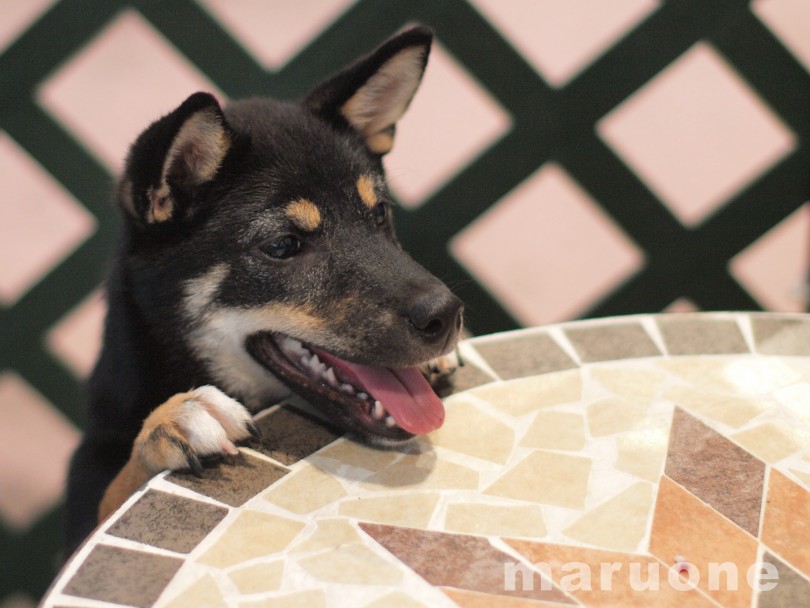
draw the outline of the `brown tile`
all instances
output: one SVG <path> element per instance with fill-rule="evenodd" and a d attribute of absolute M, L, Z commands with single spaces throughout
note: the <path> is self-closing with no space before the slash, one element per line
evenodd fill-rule
<path fill-rule="evenodd" d="M 767 496 L 761 541 L 805 575 L 810 577 L 810 493 L 775 469 L 771 469 L 768 482 Z"/>
<path fill-rule="evenodd" d="M 487 373 L 471 363 L 467 362 L 450 376 L 445 383 L 436 388 L 436 392 L 442 397 L 468 390 L 494 381 L 496 380 Z"/>
<path fill-rule="evenodd" d="M 682 557 L 697 569 L 699 577 L 698 588 L 724 607 L 731 608 L 747 608 L 751 605 L 752 591 L 746 581 L 746 572 L 757 560 L 757 541 L 692 494 L 664 475 L 660 482 L 650 540 L 650 552 L 668 566 L 674 565 L 676 556 Z M 736 588 L 720 579 L 721 584 L 710 585 L 710 567 L 727 563 L 733 565 L 738 575 Z"/>
<path fill-rule="evenodd" d="M 104 545 L 97 545 L 86 558 L 64 589 L 63 593 L 74 596 L 144 608 L 153 605 L 183 563 L 181 559 Z"/>
<path fill-rule="evenodd" d="M 445 587 L 441 591 L 461 608 L 553 608 L 567 605 L 554 602 L 554 603 L 529 599 L 494 595 L 487 593 L 483 593 Z"/>
<path fill-rule="evenodd" d="M 575 368 L 577 364 L 555 341 L 550 335 L 543 333 L 506 335 L 502 339 L 475 343 L 475 348 L 484 358 L 493 370 L 503 379 L 512 379 Z"/>
<path fill-rule="evenodd" d="M 600 606 L 621 608 L 654 606 L 658 608 L 718 608 L 714 604 L 695 590 L 679 591 L 669 585 L 667 579 L 668 569 L 653 557 L 581 547 L 522 540 L 505 540 L 531 563 L 547 565 L 553 581 L 577 600 L 588 606 Z M 618 569 L 612 573 L 608 570 L 603 578 L 602 565 L 619 565 Z M 657 583 L 657 588 L 644 589 L 639 583 L 650 581 L 651 587 Z M 518 576 L 517 586 L 522 585 Z"/>
<path fill-rule="evenodd" d="M 673 416 L 665 473 L 671 478 L 755 537 L 758 533 L 765 472 L 765 465 L 749 453 L 676 406 Z"/>
<path fill-rule="evenodd" d="M 165 478 L 169 481 L 215 499 L 232 506 L 240 506 L 289 472 L 288 470 L 262 459 L 250 455 L 240 451 L 239 455 L 227 458 L 213 466 L 205 468 L 200 479 L 189 473 L 173 472 Z"/>
<path fill-rule="evenodd" d="M 722 354 L 745 353 L 750 352 L 736 321 L 727 319 L 698 318 L 691 316 L 676 316 L 671 317 L 665 316 L 659 318 L 657 322 L 669 354 L 674 355 Z"/>
<path fill-rule="evenodd" d="M 758 353 L 773 355 L 781 355 L 810 356 L 810 320 L 795 318 L 772 317 L 764 316 L 752 316 L 751 321 L 755 343 L 755 349 Z"/>
<path fill-rule="evenodd" d="M 485 538 L 372 524 L 361 523 L 360 527 L 384 547 L 433 586 L 455 588 L 501 596 L 517 597 L 550 601 L 566 604 L 572 603 L 557 589 L 541 590 L 539 580 L 535 589 L 524 591 L 520 585 L 513 591 L 504 589 L 504 564 L 516 562 L 513 557 L 493 547 Z"/>
<path fill-rule="evenodd" d="M 107 530 L 108 534 L 140 542 L 180 553 L 190 553 L 206 536 L 228 513 L 228 509 L 159 491 L 149 490 Z"/>
<path fill-rule="evenodd" d="M 332 442 L 343 434 L 337 428 L 311 415 L 289 406 L 284 405 L 279 408 L 257 419 L 256 423 L 262 434 L 261 440 L 248 443 L 250 447 L 286 465 L 293 464 Z"/>
<path fill-rule="evenodd" d="M 662 354 L 639 323 L 615 323 L 617 324 L 579 327 L 572 327 L 566 330 L 566 335 L 584 363 L 655 356 Z"/>
<path fill-rule="evenodd" d="M 810 602 L 810 582 L 778 558 L 771 553 L 765 552 L 762 562 L 771 564 L 775 567 L 778 574 L 778 580 L 770 581 L 772 583 L 778 583 L 772 589 L 760 591 L 757 608 L 793 608 L 806 605 Z"/>

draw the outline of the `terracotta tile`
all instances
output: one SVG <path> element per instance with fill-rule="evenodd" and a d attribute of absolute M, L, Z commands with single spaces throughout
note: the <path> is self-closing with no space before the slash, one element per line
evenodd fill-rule
<path fill-rule="evenodd" d="M 535 505 L 493 505 L 478 503 L 451 503 L 446 506 L 445 531 L 485 535 L 538 538 L 545 536 L 547 532 L 541 508 Z"/>
<path fill-rule="evenodd" d="M 810 493 L 775 469 L 771 469 L 768 482 L 767 497 L 761 539 L 768 547 L 776 552 L 790 564 L 806 576 L 810 576 Z"/>
<path fill-rule="evenodd" d="M 792 319 L 780 317 L 751 316 L 751 324 L 755 341 L 755 348 L 757 352 L 770 355 L 805 356 L 810 356 L 810 321 L 803 319 Z"/>
<path fill-rule="evenodd" d="M 584 418 L 577 414 L 562 412 L 539 412 L 536 416 L 519 445 L 526 447 L 573 451 L 577 451 L 583 448 L 586 442 Z"/>
<path fill-rule="evenodd" d="M 792 608 L 806 605 L 810 596 L 810 581 L 801 575 L 774 555 L 766 551 L 763 556 L 763 562 L 771 564 L 775 567 L 778 574 L 778 580 L 769 582 L 778 584 L 771 589 L 760 591 L 757 608 Z M 770 581 L 762 581 L 767 583 Z"/>
<path fill-rule="evenodd" d="M 287 476 L 263 495 L 264 499 L 288 511 L 300 514 L 310 513 L 340 499 L 346 495 L 346 491 L 339 481 L 315 466 L 305 463 L 306 464 Z"/>
<path fill-rule="evenodd" d="M 200 608 L 204 606 L 206 608 L 227 608 L 228 605 L 223 598 L 221 591 L 216 582 L 211 575 L 206 575 L 195 582 L 168 603 L 165 608 Z"/>
<path fill-rule="evenodd" d="M 660 317 L 657 322 L 667 350 L 670 355 L 686 355 L 744 353 L 750 352 L 736 321 L 728 319 L 699 318 L 688 315 L 684 316 Z"/>
<path fill-rule="evenodd" d="M 533 333 L 517 335 L 506 334 L 502 339 L 476 342 L 475 347 L 499 377 L 506 380 L 570 369 L 578 367 L 577 363 L 561 348 L 551 336 L 545 333 Z M 519 356 L 514 355 L 519 352 Z"/>
<path fill-rule="evenodd" d="M 771 421 L 763 423 L 749 429 L 731 435 L 731 439 L 759 458 L 770 464 L 774 464 L 799 451 L 810 443 L 810 433 L 806 430 L 780 422 Z"/>
<path fill-rule="evenodd" d="M 201 563 L 218 568 L 224 568 L 248 561 L 254 558 L 268 555 L 284 550 L 293 541 L 304 526 L 301 522 L 253 510 L 246 510 L 241 512 L 208 550 L 197 560 Z"/>
<path fill-rule="evenodd" d="M 566 330 L 566 335 L 583 362 L 594 362 L 654 356 L 660 356 L 660 352 L 641 325 L 637 323 L 616 324 L 579 327 L 572 327 Z"/>
<path fill-rule="evenodd" d="M 435 510 L 439 500 L 439 493 L 411 493 L 404 495 L 395 495 L 369 498 L 359 497 L 343 501 L 339 507 L 339 515 L 355 518 L 362 521 L 369 521 L 392 525 L 419 528 L 426 528 Z"/>
<path fill-rule="evenodd" d="M 312 577 L 317 580 L 329 583 L 337 583 L 355 585 L 380 585 L 395 586 L 402 582 L 403 570 L 389 560 L 384 559 L 363 544 L 356 543 L 348 545 L 339 546 L 327 552 L 304 558 L 298 560 L 298 565 L 302 568 Z"/>
<path fill-rule="evenodd" d="M 511 592 L 504 588 L 504 564 L 515 562 L 513 557 L 495 548 L 485 538 L 362 523 L 361 528 L 379 543 L 433 586 L 450 587 L 498 595 L 555 601 L 561 603 L 570 603 L 558 589 L 541 590 L 539 583 L 534 591 L 524 591 L 519 588 Z"/>
<path fill-rule="evenodd" d="M 674 565 L 676 556 L 680 556 L 695 567 L 699 576 L 698 588 L 722 605 L 731 608 L 751 606 L 752 591 L 746 581 L 746 572 L 757 560 L 757 541 L 665 475 L 661 478 L 650 540 L 650 552 L 667 565 Z M 710 589 L 711 574 L 710 565 L 734 564 L 738 575 L 737 589 L 723 577 Z"/>
<path fill-rule="evenodd" d="M 741 426 L 766 410 L 768 406 L 760 399 L 753 398 L 749 399 L 741 397 L 719 394 L 706 391 L 698 390 L 683 386 L 672 386 L 664 392 L 664 397 L 693 412 L 736 428 Z"/>
<path fill-rule="evenodd" d="M 106 531 L 109 534 L 180 553 L 190 553 L 218 524 L 228 513 L 228 509 L 167 493 L 154 490 L 149 490 L 133 505 Z"/>
<path fill-rule="evenodd" d="M 755 537 L 758 533 L 762 494 L 766 466 L 750 454 L 679 408 L 674 409 L 665 474 Z"/>
<path fill-rule="evenodd" d="M 653 502 L 653 486 L 647 483 L 639 482 L 594 508 L 563 531 L 566 536 L 601 548 L 625 551 L 637 550 L 646 533 L 647 524 L 651 517 Z"/>
<path fill-rule="evenodd" d="M 239 506 L 287 474 L 288 470 L 274 464 L 240 451 L 239 455 L 227 458 L 213 466 L 206 467 L 201 478 L 188 473 L 174 472 L 167 476 L 167 480 L 235 507 Z"/>
<path fill-rule="evenodd" d="M 637 606 L 664 608 L 718 608 L 715 604 L 695 590 L 679 591 L 668 584 L 668 568 L 653 557 L 572 546 L 508 539 L 508 543 L 533 564 L 543 564 L 555 583 L 577 600 L 588 606 L 600 606 L 621 608 Z M 610 565 L 619 567 L 611 573 Z M 522 584 L 517 576 L 517 587 Z"/>
<path fill-rule="evenodd" d="M 93 549 L 63 590 L 68 595 L 144 608 L 152 606 L 184 562 L 180 559 L 99 544 Z"/>
<path fill-rule="evenodd" d="M 256 419 L 256 423 L 262 434 L 261 440 L 249 442 L 250 447 L 286 465 L 294 463 L 324 447 L 342 435 L 342 432 L 325 422 L 299 410 L 286 405 Z"/>
<path fill-rule="evenodd" d="M 462 395 L 450 399 L 446 404 L 446 417 L 443 426 L 419 441 L 499 464 L 504 464 L 511 454 L 514 446 L 514 431 L 496 418 L 480 409 Z M 486 441 L 481 441 L 482 429 L 486 429 Z"/>
<path fill-rule="evenodd" d="M 567 604 L 547 602 L 531 599 L 494 595 L 489 593 L 483 593 L 451 588 L 453 587 L 445 587 L 441 590 L 461 608 L 558 608 Z"/>
<path fill-rule="evenodd" d="M 284 564 L 283 560 L 277 560 L 275 561 L 265 562 L 252 565 L 232 571 L 228 575 L 230 579 L 237 588 L 241 594 L 250 594 L 274 591 L 280 588 L 282 583 L 284 570 Z"/>
<path fill-rule="evenodd" d="M 535 451 L 505 473 L 485 490 L 485 494 L 504 497 L 536 503 L 555 505 L 575 509 L 582 509 L 585 504 L 589 477 L 592 463 L 590 459 L 577 456 L 547 452 Z"/>
<path fill-rule="evenodd" d="M 550 373 L 475 389 L 469 393 L 488 401 L 496 408 L 510 415 L 519 416 L 541 408 L 579 401 L 582 395 L 582 378 L 581 373 L 579 369 L 566 371 Z"/>

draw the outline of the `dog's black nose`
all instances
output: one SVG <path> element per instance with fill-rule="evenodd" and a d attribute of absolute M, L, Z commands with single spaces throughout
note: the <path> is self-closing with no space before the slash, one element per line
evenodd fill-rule
<path fill-rule="evenodd" d="M 443 289 L 423 294 L 417 297 L 413 302 L 408 313 L 408 319 L 413 328 L 427 341 L 434 342 L 446 339 L 461 329 L 462 323 L 463 303 L 447 289 Z"/>

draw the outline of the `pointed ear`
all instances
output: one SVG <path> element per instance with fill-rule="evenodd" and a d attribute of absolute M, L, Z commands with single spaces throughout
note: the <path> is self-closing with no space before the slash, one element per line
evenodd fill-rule
<path fill-rule="evenodd" d="M 373 153 L 383 155 L 391 150 L 396 122 L 401 118 L 411 101 L 419 85 L 426 66 L 432 40 L 432 30 L 423 26 L 417 26 L 404 31 L 390 39 L 376 50 L 315 88 L 306 100 L 306 105 L 317 114 L 335 124 L 351 126 L 363 137 L 368 147 Z"/>
<path fill-rule="evenodd" d="M 219 104 L 213 96 L 207 93 L 195 93 L 175 110 L 149 126 L 137 139 L 130 150 L 124 175 L 118 187 L 119 200 L 124 209 L 142 224 L 156 224 L 190 217 L 195 211 L 195 195 L 200 187 L 213 180 L 231 146 L 231 136 Z"/>

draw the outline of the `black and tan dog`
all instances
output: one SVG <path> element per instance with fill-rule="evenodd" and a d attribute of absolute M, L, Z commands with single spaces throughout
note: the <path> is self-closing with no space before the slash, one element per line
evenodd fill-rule
<path fill-rule="evenodd" d="M 108 310 L 102 354 L 90 381 L 89 423 L 84 440 L 72 461 L 68 487 L 68 544 L 74 548 L 92 529 L 149 478 L 164 469 L 200 469 L 201 456 L 235 452 L 235 443 L 255 431 L 250 414 L 294 393 L 306 399 L 342 427 L 371 443 L 395 443 L 439 427 L 445 411 L 421 371 L 423 364 L 454 349 L 462 324 L 462 304 L 443 284 L 405 254 L 395 238 L 381 158 L 393 145 L 395 124 L 410 103 L 425 69 L 431 42 L 431 30 L 417 26 L 395 36 L 372 53 L 320 85 L 300 103 L 255 99 L 232 102 L 223 110 L 212 96 L 199 92 L 152 125 L 133 144 L 116 194 L 125 220 L 120 250 L 107 285 Z"/>

